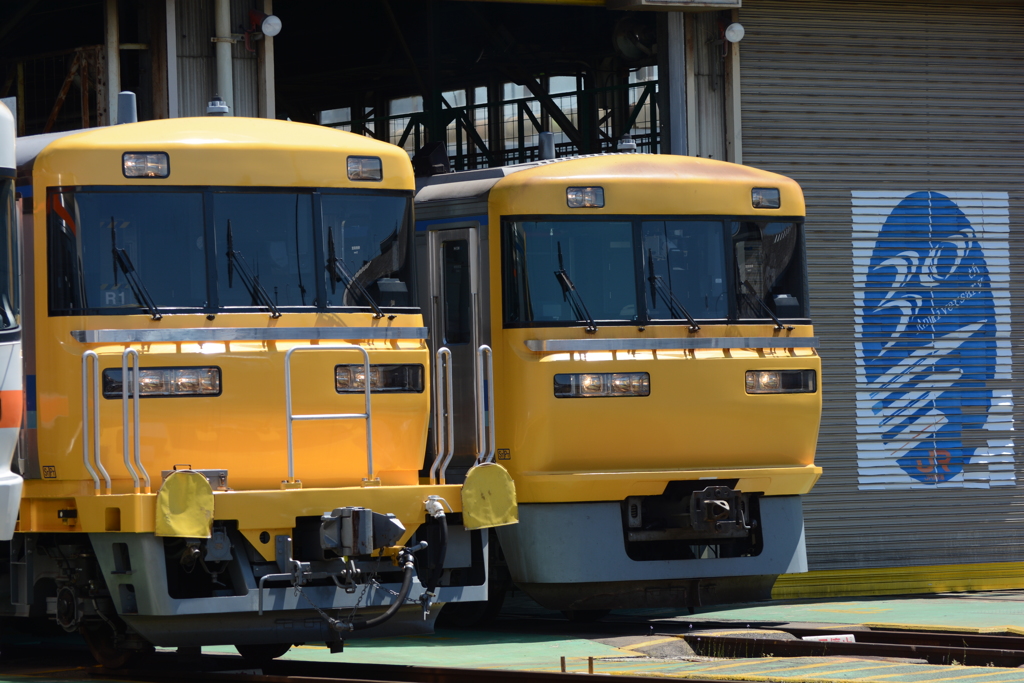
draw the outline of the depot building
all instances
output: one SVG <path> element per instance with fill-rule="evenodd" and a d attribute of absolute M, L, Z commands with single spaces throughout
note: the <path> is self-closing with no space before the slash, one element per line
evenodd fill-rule
<path fill-rule="evenodd" d="M 621 150 L 722 159 L 788 175 L 800 182 L 806 195 L 811 310 L 823 360 L 823 415 L 816 459 L 825 474 L 803 502 L 810 573 L 781 578 L 775 597 L 1024 588 L 1024 482 L 1017 476 L 1024 446 L 1015 439 L 1024 389 L 1021 361 L 1024 243 L 1024 5 L 1015 1 L 895 2 L 884 0 L 585 0 L 501 2 L 450 0 L 371 0 L 345 3 L 256 0 L 62 0 L 44 3 L 15 0 L 0 21 L 0 95 L 13 107 L 22 136 L 117 122 L 118 91 L 135 91 L 139 119 L 204 115 L 216 95 L 231 115 L 284 118 L 345 129 L 394 143 L 414 153 L 430 141 L 444 141 L 453 170 L 507 165 L 539 158 L 539 132 L 552 132 L 558 157 Z"/>

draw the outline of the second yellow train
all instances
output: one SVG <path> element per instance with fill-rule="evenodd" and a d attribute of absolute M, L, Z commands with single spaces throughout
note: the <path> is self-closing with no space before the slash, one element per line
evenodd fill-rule
<path fill-rule="evenodd" d="M 822 474 L 814 459 L 821 410 L 820 361 L 810 317 L 804 245 L 804 200 L 797 182 L 773 173 L 719 161 L 667 155 L 613 154 L 541 162 L 424 177 L 416 182 L 416 244 L 421 293 L 433 348 L 447 347 L 453 367 L 452 399 L 440 402 L 441 424 L 453 415 L 454 439 L 441 432 L 434 449 L 454 453 L 451 472 L 457 475 L 479 462 L 500 461 L 514 477 L 520 505 L 520 524 L 495 530 L 511 581 L 543 605 L 578 619 L 594 619 L 613 609 L 702 605 L 768 598 L 778 574 L 806 571 L 801 498 Z M 500 605 L 502 590 L 492 591 L 491 613 Z"/>

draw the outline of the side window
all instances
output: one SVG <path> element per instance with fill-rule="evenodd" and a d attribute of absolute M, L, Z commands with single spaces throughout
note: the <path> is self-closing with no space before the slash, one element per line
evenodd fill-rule
<path fill-rule="evenodd" d="M 468 240 L 443 241 L 441 249 L 442 300 L 445 344 L 465 344 L 472 342 L 472 312 L 471 301 L 469 245 Z"/>

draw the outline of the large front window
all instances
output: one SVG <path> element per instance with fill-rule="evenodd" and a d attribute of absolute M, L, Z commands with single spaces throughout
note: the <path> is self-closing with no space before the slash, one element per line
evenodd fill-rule
<path fill-rule="evenodd" d="M 581 220 L 561 216 L 533 219 L 507 219 L 502 223 L 503 293 L 504 322 L 508 326 L 578 324 L 587 322 L 656 324 L 677 322 L 691 317 L 705 323 L 741 320 L 802 319 L 808 318 L 805 266 L 799 221 L 770 221 L 738 218 L 634 217 Z"/>
<path fill-rule="evenodd" d="M 408 243 L 410 239 L 410 195 L 396 192 L 363 193 L 323 190 L 249 190 L 242 188 L 189 188 L 134 189 L 88 187 L 48 192 L 50 307 L 51 315 L 190 312 L 267 311 L 278 313 L 307 310 L 393 308 L 411 306 L 412 298 Z"/>

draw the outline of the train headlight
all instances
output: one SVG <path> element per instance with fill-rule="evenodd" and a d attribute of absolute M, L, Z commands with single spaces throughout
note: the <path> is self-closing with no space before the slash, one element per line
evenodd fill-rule
<path fill-rule="evenodd" d="M 421 393 L 424 388 L 424 367 L 418 364 L 403 364 L 399 365 L 370 365 L 370 388 L 372 393 L 382 392 L 395 393 Z M 363 364 L 351 364 L 349 365 L 337 365 L 335 369 L 336 391 L 340 393 L 364 393 L 366 384 L 365 370 Z"/>
<path fill-rule="evenodd" d="M 812 370 L 773 370 L 769 371 L 747 371 L 745 377 L 745 386 L 747 394 L 804 393 L 814 393 L 816 389 L 816 372 Z"/>
<path fill-rule="evenodd" d="M 777 188 L 752 188 L 751 200 L 753 208 L 764 209 L 779 209 L 781 204 L 780 197 L 780 190 Z"/>
<path fill-rule="evenodd" d="M 376 157 L 369 157 L 349 156 L 347 159 L 347 172 L 349 180 L 358 181 L 382 181 L 382 162 L 380 158 Z"/>
<path fill-rule="evenodd" d="M 187 368 L 141 368 L 139 372 L 140 397 L 211 396 L 221 395 L 221 370 L 217 367 L 191 367 Z M 110 399 L 122 399 L 122 371 L 118 368 L 103 370 L 103 397 Z"/>
<path fill-rule="evenodd" d="M 122 155 L 123 169 L 123 175 L 128 178 L 146 177 L 151 178 L 165 178 L 169 176 L 169 157 L 167 153 L 161 152 L 129 152 Z"/>
<path fill-rule="evenodd" d="M 650 378 L 649 373 L 643 372 L 633 373 L 602 373 L 556 374 L 554 378 L 554 395 L 558 398 L 648 396 L 650 392 Z"/>
<path fill-rule="evenodd" d="M 567 204 L 569 208 L 603 208 L 605 204 L 603 187 L 568 187 L 566 192 L 567 196 Z"/>

